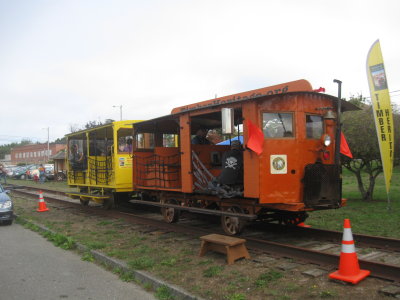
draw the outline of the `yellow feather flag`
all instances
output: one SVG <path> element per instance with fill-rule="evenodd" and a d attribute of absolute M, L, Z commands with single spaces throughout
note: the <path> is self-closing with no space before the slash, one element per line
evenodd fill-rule
<path fill-rule="evenodd" d="M 383 59 L 379 39 L 370 48 L 367 59 L 367 73 L 370 91 L 374 117 L 377 133 L 385 180 L 387 194 L 389 195 L 393 167 L 394 151 L 394 138 L 392 109 Z"/>

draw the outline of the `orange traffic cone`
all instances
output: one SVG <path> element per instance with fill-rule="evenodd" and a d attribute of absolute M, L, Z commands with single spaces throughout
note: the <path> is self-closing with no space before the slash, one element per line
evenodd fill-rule
<path fill-rule="evenodd" d="M 344 223 L 344 229 L 342 243 L 342 247 L 340 257 L 339 270 L 328 275 L 330 278 L 344 281 L 349 282 L 356 284 L 360 281 L 366 277 L 370 275 L 370 271 L 366 270 L 360 270 L 357 255 L 355 251 L 355 247 L 351 229 L 350 220 L 345 218 Z"/>
<path fill-rule="evenodd" d="M 47 207 L 43 197 L 43 193 L 40 189 L 39 194 L 39 206 L 37 210 L 39 212 L 44 212 L 50 210 Z"/>

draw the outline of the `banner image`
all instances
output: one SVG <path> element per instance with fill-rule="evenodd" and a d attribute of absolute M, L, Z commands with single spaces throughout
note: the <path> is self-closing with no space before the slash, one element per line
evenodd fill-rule
<path fill-rule="evenodd" d="M 367 59 L 367 74 L 373 108 L 374 117 L 377 133 L 384 174 L 387 194 L 389 193 L 393 168 L 394 148 L 394 143 L 393 120 L 391 104 L 384 64 L 379 41 L 378 39 L 370 48 Z"/>

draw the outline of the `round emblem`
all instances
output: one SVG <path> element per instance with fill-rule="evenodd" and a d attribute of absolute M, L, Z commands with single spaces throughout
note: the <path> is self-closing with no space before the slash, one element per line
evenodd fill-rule
<path fill-rule="evenodd" d="M 273 159 L 272 164 L 274 169 L 279 171 L 284 169 L 285 167 L 285 160 L 280 157 L 275 157 L 277 158 Z"/>

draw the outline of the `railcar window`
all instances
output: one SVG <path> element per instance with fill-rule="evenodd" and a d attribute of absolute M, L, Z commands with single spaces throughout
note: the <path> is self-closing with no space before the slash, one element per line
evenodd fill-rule
<path fill-rule="evenodd" d="M 312 115 L 306 115 L 306 128 L 307 138 L 314 139 L 320 139 L 324 131 L 323 117 L 322 116 Z"/>
<path fill-rule="evenodd" d="M 174 134 L 163 134 L 163 147 L 178 147 L 179 137 L 178 135 Z"/>
<path fill-rule="evenodd" d="M 265 138 L 281 138 L 294 137 L 293 128 L 293 113 L 263 113 L 263 132 Z"/>
<path fill-rule="evenodd" d="M 153 149 L 155 146 L 154 134 L 152 133 L 140 133 L 136 135 L 136 148 L 139 149 Z"/>
<path fill-rule="evenodd" d="M 133 139 L 132 134 L 132 129 L 130 128 L 122 128 L 117 131 L 118 144 L 118 153 L 128 153 L 132 152 L 132 143 Z"/>

